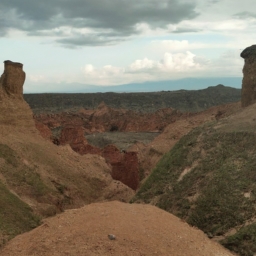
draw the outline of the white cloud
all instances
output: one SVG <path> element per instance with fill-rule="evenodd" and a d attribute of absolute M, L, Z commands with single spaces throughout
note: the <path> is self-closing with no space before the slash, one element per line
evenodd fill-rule
<path fill-rule="evenodd" d="M 191 69 L 195 70 L 200 68 L 200 64 L 195 62 L 195 57 L 197 56 L 187 50 L 185 53 L 179 53 L 173 54 L 169 52 L 165 53 L 162 60 L 158 61 L 149 60 L 148 58 L 145 58 L 141 60 L 137 60 L 131 64 L 127 70 L 129 72 L 145 72 L 149 71 L 153 69 L 154 71 L 159 73 L 164 72 L 183 72 L 188 70 Z"/>
<path fill-rule="evenodd" d="M 126 67 L 117 67 L 110 65 L 103 66 L 102 68 L 96 68 L 91 65 L 86 65 L 84 68 L 84 72 L 85 76 L 82 82 L 88 84 L 92 84 L 104 86 L 105 85 L 113 85 L 126 84 L 136 82 L 179 79 L 185 77 L 208 77 L 242 76 L 242 72 L 243 60 L 239 58 L 237 50 L 231 49 L 224 52 L 221 56 L 217 56 L 213 59 L 208 59 L 202 56 L 198 56 L 190 51 L 186 51 L 177 53 L 165 52 L 161 60 L 153 60 L 145 57 L 145 58 L 136 60 Z M 187 46 L 187 43 L 183 44 Z"/>
<path fill-rule="evenodd" d="M 83 82 L 88 84 L 103 85 L 115 85 L 134 82 L 151 81 L 158 80 L 160 76 L 162 78 L 160 80 L 178 78 L 182 74 L 192 75 L 201 70 L 206 62 L 207 61 L 203 61 L 194 54 L 188 51 L 182 53 L 177 53 L 173 54 L 169 52 L 166 52 L 161 60 L 153 60 L 146 58 L 136 60 L 132 63 L 126 67 L 117 67 L 110 65 L 103 66 L 102 68 L 96 68 L 92 65 L 88 64 L 83 68 L 83 72 L 85 76 Z"/>
<path fill-rule="evenodd" d="M 28 80 L 32 82 L 37 82 L 35 83 L 40 82 L 44 81 L 44 79 L 45 79 L 43 75 L 35 75 L 31 74 L 28 76 Z"/>
<path fill-rule="evenodd" d="M 152 69 L 156 67 L 156 62 L 152 61 L 154 60 L 150 60 L 147 58 L 145 58 L 141 60 L 137 60 L 134 62 L 129 66 L 129 70 L 132 72 L 135 72 L 143 70 L 147 70 Z"/>
<path fill-rule="evenodd" d="M 88 64 L 86 65 L 85 65 L 84 69 L 84 73 L 87 75 L 93 74 L 95 69 L 93 65 L 89 64 Z"/>
<path fill-rule="evenodd" d="M 192 53 L 188 51 L 185 53 L 180 53 L 174 54 L 168 53 L 168 52 L 164 54 L 164 58 L 163 59 L 159 64 L 159 68 L 164 71 L 173 71 L 182 72 L 186 71 L 190 69 L 193 69 L 194 71 L 200 68 L 200 64 L 195 62 L 195 55 Z"/>

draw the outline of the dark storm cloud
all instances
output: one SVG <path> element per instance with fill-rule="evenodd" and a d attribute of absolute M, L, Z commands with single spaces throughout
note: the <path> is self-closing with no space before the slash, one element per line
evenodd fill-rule
<path fill-rule="evenodd" d="M 233 15 L 235 18 L 241 19 L 252 18 L 256 18 L 256 13 L 245 11 L 244 12 L 240 12 Z"/>
<path fill-rule="evenodd" d="M 183 28 L 178 28 L 175 30 L 171 32 L 176 33 L 194 33 L 202 31 L 201 29 L 195 29 L 197 28 L 193 29 L 191 28 L 187 28 L 181 27 Z"/>
<path fill-rule="evenodd" d="M 60 39 L 58 39 L 55 41 L 64 47 L 71 48 L 77 48 L 83 46 L 96 46 L 109 45 L 113 45 L 119 42 L 124 40 L 125 39 L 121 37 L 117 38 L 111 37 L 107 37 L 100 35 L 77 35 L 79 36 L 67 37 Z"/>
<path fill-rule="evenodd" d="M 92 28 L 96 31 L 104 29 L 113 31 L 113 35 L 102 34 L 106 37 L 107 45 L 112 39 L 115 43 L 117 33 L 121 37 L 125 37 L 137 33 L 135 25 L 139 23 L 146 23 L 153 27 L 164 27 L 168 24 L 175 24 L 185 19 L 187 20 L 195 18 L 198 14 L 195 10 L 195 4 L 186 2 L 179 0 L 92 0 L 46 0 L 42 1 L 28 0 L 1 0 L 0 5 L 0 10 L 6 14 L 5 19 L 0 24 L 0 31 L 11 28 L 16 28 L 27 32 L 31 35 L 44 35 L 45 30 L 49 30 L 63 26 L 70 26 L 74 28 L 82 28 L 86 27 Z M 73 38 L 62 38 L 58 40 L 63 43 L 71 43 L 80 45 L 84 41 L 86 46 L 90 40 L 84 40 L 83 36 L 78 40 L 77 35 Z M 57 32 L 54 36 L 59 36 Z M 10 23 L 9 21 L 11 16 L 12 18 Z M 44 33 L 40 32 L 44 29 Z M 91 40 L 92 43 L 96 40 Z M 104 44 L 104 39 L 101 43 Z"/>

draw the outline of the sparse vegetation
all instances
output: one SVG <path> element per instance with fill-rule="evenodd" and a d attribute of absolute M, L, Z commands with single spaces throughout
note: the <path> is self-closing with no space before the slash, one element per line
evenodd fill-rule
<path fill-rule="evenodd" d="M 75 111 L 81 108 L 92 109 L 97 108 L 102 101 L 110 107 L 115 108 L 123 108 L 141 112 L 153 112 L 161 108 L 165 108 L 169 107 L 186 112 L 196 112 L 204 110 L 210 107 L 222 104 L 239 101 L 241 97 L 241 90 L 221 85 L 209 87 L 207 89 L 192 91 L 181 90 L 177 91 L 170 91 L 139 93 L 114 93 L 110 92 L 104 93 L 75 93 L 71 94 L 67 93 L 65 94 L 61 93 L 35 94 L 25 94 L 24 97 L 32 109 L 35 114 L 45 112 L 52 113 L 62 111 L 73 110 Z"/>
<path fill-rule="evenodd" d="M 229 236 L 223 240 L 222 239 L 221 244 L 240 255 L 249 256 L 254 256 L 256 252 L 256 223 L 253 223 L 238 230 L 238 231 L 235 235 Z"/>
<path fill-rule="evenodd" d="M 186 220 L 188 223 L 201 229 L 206 233 L 214 236 L 223 235 L 230 229 L 246 223 L 246 221 L 256 216 L 256 211 L 255 207 L 256 199 L 256 174 L 255 170 L 256 162 L 256 134 L 251 132 L 224 132 L 213 129 L 213 124 L 197 128 L 181 139 L 170 152 L 165 155 L 142 186 L 135 197 L 133 198 L 132 202 L 141 201 L 148 203 L 154 202 L 157 206 L 174 214 Z M 179 179 L 184 170 L 188 170 L 182 179 Z M 253 232 L 252 239 L 256 239 Z M 241 255 L 251 255 L 241 253 Z"/>
<path fill-rule="evenodd" d="M 4 239 L 0 240 L 0 247 L 8 240 L 19 234 L 30 230 L 40 224 L 40 218 L 33 213 L 31 208 L 8 190 L 4 184 L 0 180 L 0 206 L 1 204 L 0 211 L 0 236 Z"/>
<path fill-rule="evenodd" d="M 3 158 L 6 162 L 7 163 L 15 167 L 19 164 L 18 163 L 17 157 L 14 150 L 13 150 L 8 146 L 4 144 L 0 144 L 0 158 Z"/>
<path fill-rule="evenodd" d="M 5 163 L 2 167 L 0 171 L 4 176 L 9 186 L 14 187 L 19 187 L 28 194 L 32 194 L 37 197 L 41 197 L 45 195 L 50 189 L 45 185 L 40 176 L 34 169 L 27 166 L 23 164 L 21 160 L 14 150 L 13 150 L 8 146 L 4 144 L 0 144 L 0 158 L 5 159 Z"/>

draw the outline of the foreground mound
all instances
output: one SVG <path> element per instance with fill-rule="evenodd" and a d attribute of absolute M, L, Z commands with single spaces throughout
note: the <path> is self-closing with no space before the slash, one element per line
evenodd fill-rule
<path fill-rule="evenodd" d="M 171 255 L 202 256 L 209 255 L 227 256 L 232 254 L 216 243 L 209 240 L 202 232 L 191 227 L 174 216 L 153 206 L 147 205 L 126 204 L 114 201 L 106 203 L 95 203 L 76 210 L 69 210 L 64 213 L 52 218 L 45 220 L 44 224 L 30 232 L 19 236 L 12 240 L 0 253 L 2 255 L 9 256 L 49 255 L 53 256 L 62 255 L 126 255 Z M 115 235 L 116 239 L 111 241 L 108 237 L 109 233 Z"/>

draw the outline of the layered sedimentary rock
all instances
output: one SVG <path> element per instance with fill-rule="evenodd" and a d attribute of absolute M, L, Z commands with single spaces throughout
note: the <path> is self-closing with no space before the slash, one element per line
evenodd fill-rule
<path fill-rule="evenodd" d="M 253 46 L 248 47 L 242 51 L 241 55 L 240 55 L 245 61 L 243 69 L 242 95 L 241 100 L 242 107 L 245 107 L 252 104 L 256 102 L 256 45 L 251 45 Z"/>

